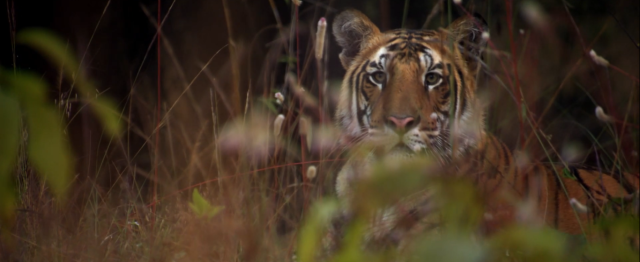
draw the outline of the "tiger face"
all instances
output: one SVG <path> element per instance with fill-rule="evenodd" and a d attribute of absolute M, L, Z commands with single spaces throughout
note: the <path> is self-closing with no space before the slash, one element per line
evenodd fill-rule
<path fill-rule="evenodd" d="M 343 11 L 334 21 L 333 32 L 338 43 L 342 48 L 340 59 L 343 66 L 347 71 L 343 81 L 336 117 L 346 135 L 359 141 L 372 142 L 380 147 L 384 153 L 409 157 L 421 153 L 429 153 L 443 160 L 450 159 L 454 153 L 460 153 L 474 146 L 483 134 L 483 115 L 475 100 L 476 78 L 479 67 L 479 56 L 485 42 L 481 34 L 486 31 L 486 24 L 481 18 L 467 17 L 456 20 L 446 29 L 435 31 L 398 29 L 383 33 L 363 14 L 354 10 Z"/>

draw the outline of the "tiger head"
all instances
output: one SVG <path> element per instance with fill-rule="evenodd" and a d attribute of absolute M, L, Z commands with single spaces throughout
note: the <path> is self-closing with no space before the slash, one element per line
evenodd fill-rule
<path fill-rule="evenodd" d="M 343 80 L 336 116 L 338 121 L 346 136 L 363 141 L 382 141 L 383 152 L 411 156 L 420 153 L 430 153 L 441 159 L 450 159 L 453 154 L 461 153 L 477 144 L 483 133 L 483 112 L 478 109 L 475 97 L 476 79 L 481 63 L 479 57 L 488 37 L 481 35 L 488 30 L 484 19 L 477 17 L 463 17 L 453 22 L 447 29 L 433 30 L 419 30 L 397 29 L 382 33 L 361 11 L 347 10 L 336 16 L 333 25 L 333 33 L 342 50 L 339 56 L 343 66 L 347 71 Z"/>

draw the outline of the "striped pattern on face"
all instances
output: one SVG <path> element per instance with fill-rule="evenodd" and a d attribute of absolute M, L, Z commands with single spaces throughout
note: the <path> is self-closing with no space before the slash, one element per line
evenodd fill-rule
<path fill-rule="evenodd" d="M 443 155 L 451 155 L 450 136 L 450 115 L 453 114 L 455 119 L 461 119 L 470 116 L 468 103 L 474 91 L 467 88 L 468 80 L 464 70 L 454 58 L 450 57 L 448 49 L 435 31 L 394 30 L 386 34 L 380 44 L 362 52 L 349 69 L 344 79 L 348 92 L 349 110 L 338 117 L 349 133 L 359 136 L 373 135 L 398 136 L 397 141 L 415 152 L 431 150 Z M 387 120 L 392 117 L 409 117 L 419 120 L 417 124 L 402 134 L 397 133 Z"/>

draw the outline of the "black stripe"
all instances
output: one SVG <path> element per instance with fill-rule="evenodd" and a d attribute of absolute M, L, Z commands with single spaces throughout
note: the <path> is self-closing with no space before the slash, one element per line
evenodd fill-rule
<path fill-rule="evenodd" d="M 416 50 L 424 50 L 428 49 L 428 47 L 424 45 L 417 43 L 415 43 L 414 46 L 415 49 L 416 47 Z"/>
<path fill-rule="evenodd" d="M 444 118 L 449 118 L 449 111 L 447 110 L 448 111 L 443 111 L 438 108 L 437 111 L 441 114 L 442 114 Z"/>
<path fill-rule="evenodd" d="M 387 40 L 387 44 L 390 44 L 395 41 L 404 37 L 399 36 L 395 36 L 397 37 L 394 37 L 388 41 Z"/>
<path fill-rule="evenodd" d="M 545 177 L 546 179 L 546 170 L 540 163 L 534 165 L 540 170 L 536 173 L 534 173 L 535 177 L 532 179 L 536 179 L 536 181 L 540 181 L 541 179 L 543 182 Z M 539 190 L 536 193 L 538 197 L 537 202 L 540 203 L 544 200 L 542 199 L 543 195 L 543 189 L 541 184 L 536 183 L 535 185 L 539 186 L 535 189 Z M 548 184 L 545 183 L 544 186 L 548 187 Z"/>
<path fill-rule="evenodd" d="M 457 102 L 458 91 L 457 84 L 457 80 L 455 76 L 455 72 L 451 70 L 451 64 L 448 64 L 447 67 L 449 73 L 449 77 L 447 77 L 447 81 L 453 78 L 453 83 L 449 84 L 450 90 L 453 89 L 453 100 L 450 104 L 450 109 L 452 105 L 453 107 L 453 108 L 452 112 L 454 116 L 454 117 L 458 115 L 456 111 L 457 107 L 458 100 Z"/>
<path fill-rule="evenodd" d="M 445 100 L 449 98 L 450 96 L 450 88 L 448 88 L 446 92 L 443 94 L 442 99 Z"/>
<path fill-rule="evenodd" d="M 381 54 L 383 55 L 380 55 L 378 63 L 378 67 L 380 70 L 385 69 L 383 68 L 387 65 L 383 64 L 382 64 L 384 59 L 385 64 L 386 62 L 387 64 L 388 56 L 390 55 L 386 54 Z"/>
<path fill-rule="evenodd" d="M 356 96 L 356 116 L 360 127 L 364 127 L 364 123 L 362 121 L 362 110 L 360 107 L 360 97 L 358 94 L 357 90 L 356 90 L 353 92 Z M 360 81 L 361 75 L 359 75 L 356 80 L 359 84 Z M 359 88 L 359 86 L 356 86 L 356 88 Z"/>
<path fill-rule="evenodd" d="M 571 174 L 575 177 L 577 182 L 582 186 L 587 199 L 591 199 L 590 192 L 596 193 L 602 195 L 604 194 L 598 190 L 591 187 L 586 184 L 582 177 L 580 173 L 581 173 L 580 170 L 575 167 L 571 166 L 573 167 L 569 167 Z M 589 218 L 598 216 L 597 215 L 595 211 L 597 210 L 593 209 L 593 212 L 590 212 L 592 216 L 588 216 Z M 615 206 L 615 201 L 611 201 Z M 589 171 L 583 170 L 584 172 L 588 172 Z M 591 211 L 592 208 L 587 209 Z M 595 199 L 595 196 L 593 196 L 593 199 Z M 609 199 L 608 195 L 606 198 Z"/>
<path fill-rule="evenodd" d="M 429 72 L 430 71 L 438 69 L 443 69 L 443 67 L 442 62 L 440 62 L 436 64 L 429 68 Z"/>
<path fill-rule="evenodd" d="M 502 166 L 501 163 L 506 156 L 506 154 L 502 148 L 502 143 L 495 137 L 490 137 L 492 138 L 491 140 L 493 143 L 495 151 L 498 156 L 498 163 L 495 163 L 496 174 L 500 173 L 501 175 L 503 171 L 498 167 Z"/>
<path fill-rule="evenodd" d="M 351 70 L 349 77 L 348 76 L 349 86 L 350 89 L 357 88 L 354 84 L 354 78 L 356 74 L 356 72 L 354 69 L 352 72 Z M 354 90 L 350 90 L 349 95 L 349 104 L 353 102 L 353 96 L 357 94 Z M 351 112 L 351 108 L 349 108 L 349 112 Z M 350 117 L 352 113 L 349 113 L 349 115 Z M 357 101 L 356 102 L 357 104 Z"/>
<path fill-rule="evenodd" d="M 531 171 L 526 174 L 522 177 L 524 185 L 524 198 L 527 199 L 530 195 L 529 186 L 529 182 L 530 176 L 531 176 L 535 177 L 536 173 L 537 172 L 535 172 L 538 167 L 538 165 L 534 165 Z M 517 175 L 518 169 L 518 168 L 516 165 L 515 169 Z M 520 178 L 520 176 L 516 176 L 516 179 Z"/>
<path fill-rule="evenodd" d="M 584 189 L 586 194 L 589 194 L 589 192 L 593 192 L 602 195 L 608 195 L 607 192 L 603 192 L 596 188 L 594 188 L 588 185 L 584 180 L 581 175 L 580 169 L 577 168 L 573 166 L 570 166 L 569 169 L 571 173 L 576 179 L 576 180 Z M 589 172 L 585 170 L 584 170 L 584 172 Z"/>
<path fill-rule="evenodd" d="M 369 60 L 367 60 L 363 65 L 358 72 L 358 76 L 356 78 L 355 88 L 359 89 L 363 88 L 359 85 L 361 85 L 361 81 L 363 74 L 366 76 L 366 69 L 367 65 L 369 62 Z M 358 103 L 358 106 L 357 104 L 358 109 L 360 108 Z M 357 89 L 356 91 L 358 91 Z"/>
<path fill-rule="evenodd" d="M 431 68 L 433 64 L 434 63 L 433 58 L 431 54 L 427 52 L 425 52 L 424 55 L 429 58 L 429 64 L 425 66 L 428 67 L 426 68 Z M 441 64 L 440 62 L 439 64 Z M 428 69 L 430 70 L 432 69 Z"/>
<path fill-rule="evenodd" d="M 362 85 L 361 87 L 362 78 L 367 76 L 366 72 L 366 68 L 370 60 L 367 60 L 362 66 L 358 72 L 358 76 L 356 77 L 356 81 L 355 86 L 356 90 L 352 93 L 357 94 L 358 90 L 362 91 Z M 357 111 L 356 113 L 358 122 L 360 127 L 364 127 L 365 126 L 361 116 L 365 115 L 363 110 L 360 106 L 360 96 L 356 96 L 356 107 Z M 369 101 L 364 101 L 367 102 Z"/>
<path fill-rule="evenodd" d="M 560 189 L 561 187 L 560 182 L 561 184 L 560 178 L 556 176 L 552 176 L 552 178 L 556 183 L 556 187 L 554 197 L 555 208 L 554 225 L 555 228 L 558 228 L 559 222 L 559 206 L 560 208 L 559 199 Z"/>
<path fill-rule="evenodd" d="M 505 144 L 498 140 L 498 142 L 500 145 L 504 155 L 505 155 L 504 160 L 505 158 L 505 163 L 503 163 L 507 166 L 509 166 L 512 164 L 510 160 L 511 154 L 510 150 L 509 150 Z"/>
<path fill-rule="evenodd" d="M 369 101 L 369 97 L 366 91 L 365 90 L 364 85 L 365 85 L 363 82 L 363 86 L 364 87 L 360 88 L 360 91 L 365 100 L 366 101 L 368 102 Z"/>
<path fill-rule="evenodd" d="M 354 78 L 356 74 L 356 70 L 353 70 L 350 74 L 348 78 L 349 80 L 348 79 L 351 88 L 356 88 L 358 87 L 354 86 Z M 352 101 L 352 97 L 350 97 L 350 101 Z M 350 95 L 352 95 L 352 92 L 350 92 Z"/>
<path fill-rule="evenodd" d="M 387 50 L 390 51 L 396 51 L 400 49 L 400 44 L 398 43 L 391 45 L 387 47 Z"/>
<path fill-rule="evenodd" d="M 631 193 L 637 190 L 639 190 L 638 189 L 634 187 L 631 181 L 629 181 L 629 178 L 622 173 L 617 169 L 615 169 L 612 175 L 613 179 L 617 181 L 625 190 L 626 192 L 624 193 Z M 634 176 L 633 174 L 629 174 L 630 176 Z"/>

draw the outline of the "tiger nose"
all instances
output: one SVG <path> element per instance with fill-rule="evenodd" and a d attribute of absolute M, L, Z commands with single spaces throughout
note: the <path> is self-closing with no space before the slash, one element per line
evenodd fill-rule
<path fill-rule="evenodd" d="M 388 118 L 387 125 L 394 129 L 397 132 L 405 132 L 417 124 L 419 120 L 412 117 L 407 117 L 389 116 Z"/>

